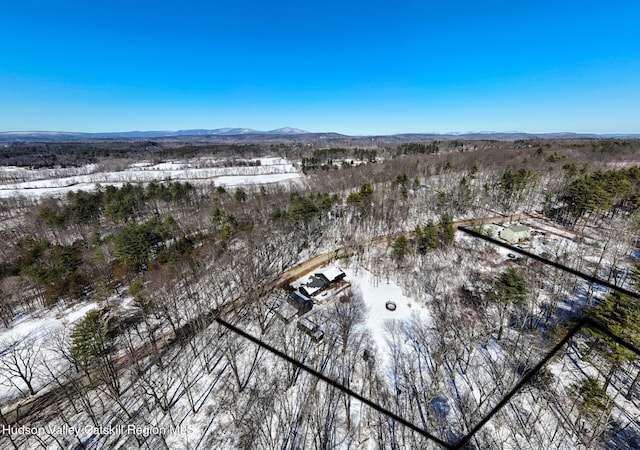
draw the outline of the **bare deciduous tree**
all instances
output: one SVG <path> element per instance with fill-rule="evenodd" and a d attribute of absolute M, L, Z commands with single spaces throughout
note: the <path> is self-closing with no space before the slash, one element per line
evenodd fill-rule
<path fill-rule="evenodd" d="M 5 383 L 12 385 L 24 394 L 24 389 L 16 380 L 17 377 L 26 387 L 30 395 L 35 395 L 36 391 L 33 381 L 36 373 L 40 364 L 40 352 L 39 347 L 33 338 L 25 337 L 17 337 L 19 338 L 7 339 L 0 342 L 0 346 L 3 350 L 0 354 L 0 365 L 3 369 L 2 374 L 5 379 Z"/>

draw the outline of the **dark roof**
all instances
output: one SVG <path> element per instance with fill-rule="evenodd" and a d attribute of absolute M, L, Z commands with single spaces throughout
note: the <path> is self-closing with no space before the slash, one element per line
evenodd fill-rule
<path fill-rule="evenodd" d="M 319 279 L 323 281 L 325 285 L 326 285 L 330 284 L 332 280 L 331 280 L 326 276 L 322 273 L 316 273 L 318 274 L 314 274 L 313 277 Z"/>
<path fill-rule="evenodd" d="M 327 278 L 323 276 L 318 276 L 317 274 L 309 277 L 308 281 L 304 284 L 304 286 L 314 288 L 323 288 L 327 285 L 329 280 L 327 280 Z"/>

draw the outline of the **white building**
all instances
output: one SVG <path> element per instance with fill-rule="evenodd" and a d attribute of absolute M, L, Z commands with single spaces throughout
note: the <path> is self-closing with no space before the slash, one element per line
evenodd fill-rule
<path fill-rule="evenodd" d="M 518 226 L 512 226 L 508 228 L 504 229 L 500 233 L 500 238 L 501 238 L 512 244 L 514 244 L 522 240 L 529 239 L 531 236 L 531 229 L 526 226 L 516 225 Z"/>

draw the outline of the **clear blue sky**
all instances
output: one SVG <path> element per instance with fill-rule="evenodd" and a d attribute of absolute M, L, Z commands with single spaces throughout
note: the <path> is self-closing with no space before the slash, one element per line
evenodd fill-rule
<path fill-rule="evenodd" d="M 309 1 L 211 0 L 207 2 L 31 0 L 0 1 L 0 131 L 19 130 L 110 131 L 235 127 L 267 129 L 289 126 L 315 131 L 334 131 L 352 134 L 388 134 L 401 132 L 510 131 L 640 132 L 640 4 L 637 0 L 589 1 L 501 1 L 497 0 L 449 1 Z"/>

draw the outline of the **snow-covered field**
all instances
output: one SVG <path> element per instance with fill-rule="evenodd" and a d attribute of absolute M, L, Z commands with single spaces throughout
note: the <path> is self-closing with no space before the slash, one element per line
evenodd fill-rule
<path fill-rule="evenodd" d="M 414 314 L 419 315 L 421 320 L 425 325 L 429 324 L 429 315 L 427 309 L 403 294 L 402 289 L 391 280 L 387 280 L 373 274 L 367 270 L 356 266 L 345 270 L 347 275 L 346 280 L 351 283 L 354 288 L 360 291 L 367 310 L 365 324 L 374 339 L 380 357 L 386 366 L 390 363 L 389 355 L 391 350 L 390 344 L 389 322 L 400 322 L 409 320 Z M 386 308 L 387 301 L 393 301 L 396 306 L 396 311 L 391 311 Z"/>
<path fill-rule="evenodd" d="M 222 160 L 205 160 L 168 161 L 155 164 L 148 162 L 133 163 L 123 171 L 99 171 L 96 165 L 89 165 L 75 169 L 29 169 L 13 167 L 0 167 L 0 194 L 0 198 L 8 198 L 18 196 L 40 197 L 65 195 L 69 191 L 84 190 L 95 190 L 96 184 L 120 186 L 126 183 L 148 183 L 152 181 L 174 181 L 189 182 L 193 184 L 208 184 L 213 183 L 218 186 L 234 186 L 288 182 L 301 178 L 301 174 L 290 161 L 283 158 L 270 157 L 243 161 L 237 160 L 238 165 L 222 166 Z"/>

